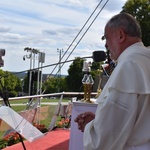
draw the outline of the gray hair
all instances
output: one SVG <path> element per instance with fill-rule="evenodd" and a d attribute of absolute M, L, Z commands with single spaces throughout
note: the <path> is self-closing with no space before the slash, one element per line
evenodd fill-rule
<path fill-rule="evenodd" d="M 132 37 L 137 37 L 141 38 L 142 34 L 141 33 L 141 28 L 139 24 L 135 18 L 131 15 L 127 13 L 122 13 L 118 14 L 111 18 L 107 23 L 106 27 L 113 28 L 122 28 L 126 34 Z"/>

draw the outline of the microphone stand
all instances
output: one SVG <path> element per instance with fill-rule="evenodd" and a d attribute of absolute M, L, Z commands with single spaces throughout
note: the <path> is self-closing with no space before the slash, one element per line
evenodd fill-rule
<path fill-rule="evenodd" d="M 6 107 L 7 106 L 11 108 L 8 98 L 8 93 L 2 84 L 2 82 L 0 78 L 0 82 L 2 89 L 2 95 L 3 101 Z M 26 150 L 26 148 L 21 135 L 17 132 L 18 136 L 19 134 L 19 139 L 22 144 L 22 145 L 24 149 L 25 150 Z"/>

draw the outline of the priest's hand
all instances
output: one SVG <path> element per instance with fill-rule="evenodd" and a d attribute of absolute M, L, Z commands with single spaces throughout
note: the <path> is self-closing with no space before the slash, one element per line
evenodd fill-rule
<path fill-rule="evenodd" d="M 82 131 L 83 133 L 84 131 L 84 127 L 85 129 L 86 124 L 93 120 L 95 118 L 95 114 L 94 114 L 91 112 L 84 112 L 86 113 L 82 113 L 76 117 L 74 121 L 78 124 L 78 129 Z"/>

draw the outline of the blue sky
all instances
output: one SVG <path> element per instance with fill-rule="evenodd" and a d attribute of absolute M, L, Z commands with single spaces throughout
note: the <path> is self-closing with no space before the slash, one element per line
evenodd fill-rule
<path fill-rule="evenodd" d="M 0 0 L 0 49 L 5 49 L 7 54 L 3 57 L 4 63 L 4 67 L 2 67 L 3 70 L 12 71 L 18 71 L 18 72 L 30 69 L 30 59 L 23 60 L 23 56 L 30 53 L 24 50 L 25 47 L 28 47 L 40 50 L 40 52 L 45 52 L 45 63 L 43 63 L 43 67 L 44 66 L 56 63 L 59 61 L 59 52 L 56 51 L 63 49 L 62 55 L 66 51 L 73 40 L 96 7 L 100 1 L 98 0 L 33 0 Z M 98 12 L 102 7 L 107 0 L 103 0 L 99 8 L 89 22 L 86 27 L 70 48 L 64 57 L 62 61 L 66 60 L 70 53 L 74 49 L 74 50 L 68 59 L 69 60 L 79 57 L 91 56 L 93 51 L 98 50 L 105 50 L 104 45 L 104 41 L 101 41 L 101 37 L 103 34 L 103 30 L 106 23 L 110 17 L 120 12 L 126 1 L 127 0 L 109 0 L 108 2 L 96 20 L 92 25 L 79 44 L 75 49 L 74 47 L 86 30 Z M 62 67 L 61 72 L 62 74 L 66 74 L 70 63 L 67 63 Z M 49 75 L 55 66 L 43 68 L 43 73 L 48 73 Z M 38 66 L 37 61 L 38 63 L 36 55 L 35 64 L 35 68 Z M 58 67 L 54 70 L 54 74 L 58 72 Z"/>

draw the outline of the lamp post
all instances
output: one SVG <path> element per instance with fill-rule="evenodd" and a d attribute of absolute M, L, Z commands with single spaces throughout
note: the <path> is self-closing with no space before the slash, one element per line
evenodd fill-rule
<path fill-rule="evenodd" d="M 64 52 L 63 49 L 61 49 L 57 48 L 57 52 L 59 53 L 59 63 L 58 74 L 61 78 L 61 62 L 62 52 Z"/>
<path fill-rule="evenodd" d="M 61 78 L 61 64 L 62 52 L 64 52 L 63 49 L 61 49 L 57 48 L 57 52 L 59 53 L 59 60 L 58 73 L 58 77 Z M 58 82 L 58 93 L 59 91 L 60 79 Z"/>
<path fill-rule="evenodd" d="M 40 95 L 42 93 L 41 89 L 42 91 L 42 68 L 43 64 L 45 61 L 45 53 L 44 52 L 40 52 L 39 55 L 38 64 L 38 68 L 41 67 L 41 70 L 38 71 L 38 77 L 39 85 L 38 83 L 39 87 L 37 87 L 37 93 L 38 95 L 38 91 Z"/>

